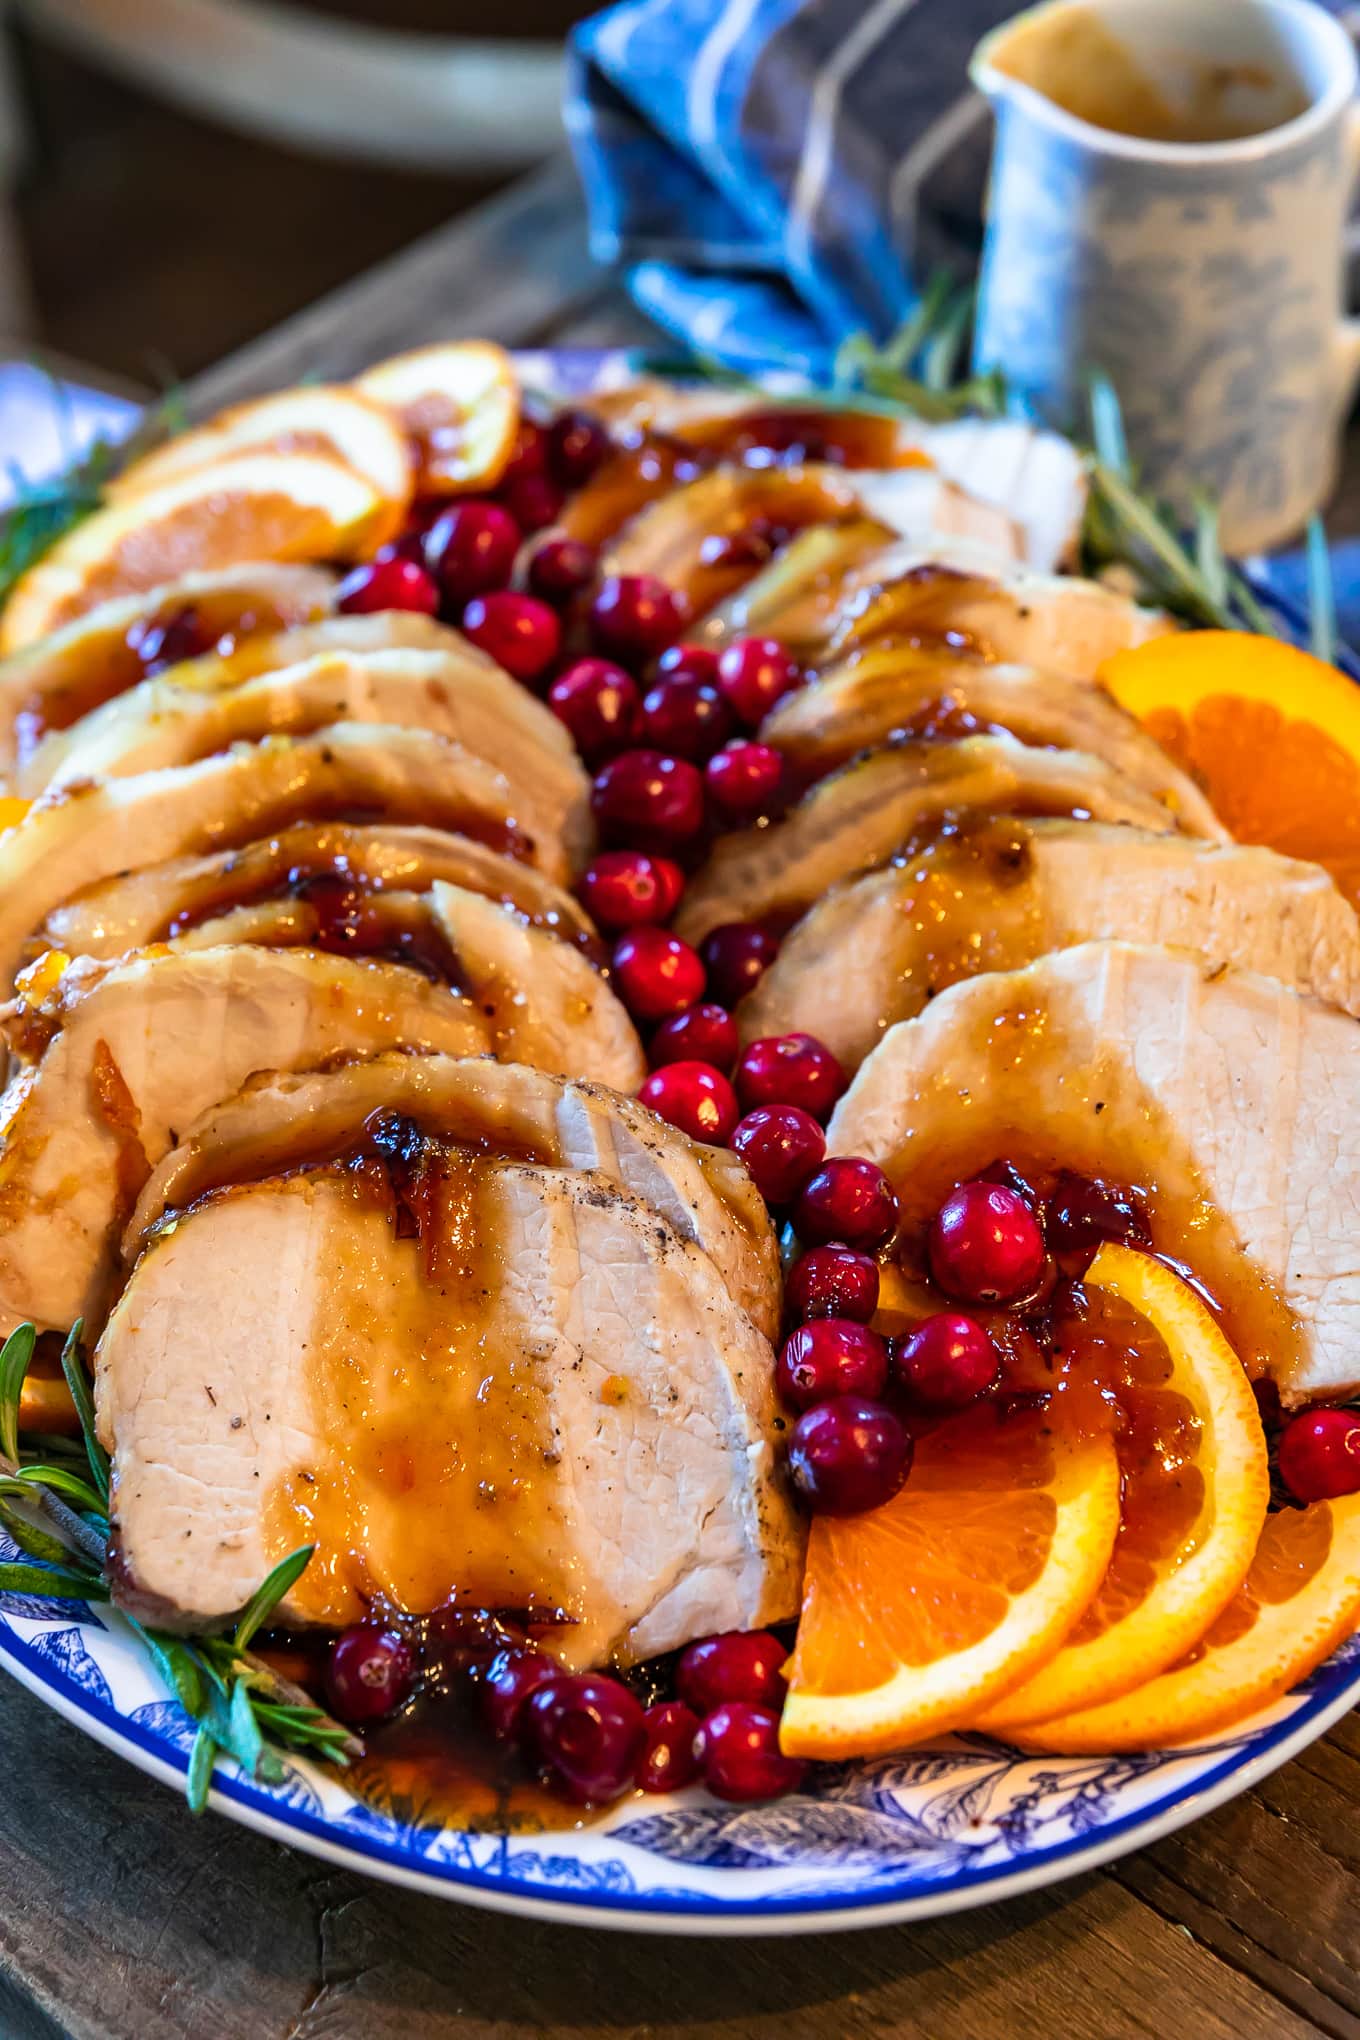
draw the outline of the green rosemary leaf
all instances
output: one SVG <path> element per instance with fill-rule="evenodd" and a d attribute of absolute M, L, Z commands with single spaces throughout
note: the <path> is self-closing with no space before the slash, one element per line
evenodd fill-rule
<path fill-rule="evenodd" d="M 948 299 L 921 349 L 920 377 L 927 387 L 938 392 L 947 391 L 958 382 L 960 361 L 973 314 L 974 294 L 971 288 L 963 288 Z"/>
<path fill-rule="evenodd" d="M 937 271 L 928 281 L 915 308 L 879 353 L 878 358 L 884 368 L 892 373 L 905 376 L 910 373 L 917 358 L 940 328 L 949 310 L 955 289 L 953 280 L 947 272 Z"/>
<path fill-rule="evenodd" d="M 97 1437 L 93 1403 L 80 1340 L 84 1322 L 77 1319 L 63 1347 L 60 1362 L 79 1418 L 89 1464 L 91 1480 L 107 1508 L 109 1496 L 109 1458 Z"/>
<path fill-rule="evenodd" d="M 1307 551 L 1311 648 L 1315 656 L 1330 664 L 1335 664 L 1338 641 L 1336 606 L 1331 557 L 1324 526 L 1320 517 L 1316 515 L 1309 520 L 1306 543 Z M 0 1354 L 1 1368 L 4 1354 Z"/>
<path fill-rule="evenodd" d="M 1219 514 L 1217 506 L 1203 492 L 1196 492 L 1194 499 L 1195 531 L 1195 557 L 1200 573 L 1213 600 L 1226 610 L 1230 604 L 1231 596 L 1227 563 L 1223 555 L 1219 533 Z"/>
<path fill-rule="evenodd" d="M 871 365 L 877 355 L 870 336 L 862 329 L 849 334 L 840 342 L 833 360 L 831 380 L 834 388 L 838 393 L 847 386 L 854 387 L 864 367 Z"/>
<path fill-rule="evenodd" d="M 18 1469 L 17 1480 L 61 1498 L 82 1513 L 102 1519 L 107 1534 L 106 1504 L 88 1481 L 69 1468 L 40 1462 L 27 1461 Z"/>
<path fill-rule="evenodd" d="M 1259 601 L 1243 575 L 1236 568 L 1228 567 L 1227 579 L 1232 608 L 1232 628 L 1240 628 L 1243 623 L 1252 631 L 1263 636 L 1280 636 L 1279 627 Z"/>
<path fill-rule="evenodd" d="M 1098 460 L 1107 468 L 1127 480 L 1131 480 L 1131 469 L 1121 403 L 1112 381 L 1103 371 L 1095 370 L 1088 378 L 1089 402 L 1093 443 Z"/>
<path fill-rule="evenodd" d="M 0 1519 L 19 1548 L 31 1558 L 46 1564 L 66 1566 L 71 1557 L 69 1547 L 62 1540 L 36 1525 L 7 1499 L 0 1495 Z M 7 1480 L 0 1484 L 7 1494 L 12 1493 L 16 1484 Z M 98 1584 L 98 1575 L 91 1571 L 89 1578 L 93 1584 Z M 70 1571 L 84 1573 L 86 1568 L 71 1565 Z"/>
<path fill-rule="evenodd" d="M 261 1775 L 265 1757 L 264 1744 L 248 1684 L 244 1678 L 238 1678 L 232 1688 L 229 1710 L 231 1733 L 231 1748 L 246 1775 L 253 1778 Z"/>
<path fill-rule="evenodd" d="M 0 1349 L 0 1451 L 13 1463 L 19 1459 L 19 1420 L 22 1388 L 33 1354 L 36 1338 L 35 1326 L 25 1322 L 13 1330 Z"/>
<path fill-rule="evenodd" d="M 200 1725 L 192 1748 L 186 1781 L 186 1796 L 190 1812 L 200 1814 L 206 1809 L 211 1780 L 216 1758 L 217 1745 L 213 1736 L 207 1727 Z"/>
<path fill-rule="evenodd" d="M 158 1672 L 190 1717 L 197 1721 L 205 1711 L 207 1691 L 199 1663 L 191 1646 L 178 1638 L 146 1629 L 129 1617 L 132 1627 L 142 1638 Z"/>
<path fill-rule="evenodd" d="M 244 1651 L 312 1559 L 315 1546 L 308 1545 L 299 1548 L 276 1565 L 252 1597 L 238 1623 L 233 1640 L 236 1651 Z"/>
<path fill-rule="evenodd" d="M 60 1598 L 106 1601 L 109 1597 L 106 1584 L 96 1577 L 63 1567 L 16 1562 L 0 1562 L 0 1592 Z"/>

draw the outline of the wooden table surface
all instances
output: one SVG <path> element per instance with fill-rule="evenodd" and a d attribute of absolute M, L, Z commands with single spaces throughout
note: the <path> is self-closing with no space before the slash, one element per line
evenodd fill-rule
<path fill-rule="evenodd" d="M 14 1684 L 0 1690 L 0 2040 L 470 2040 L 470 2036 L 719 2034 L 741 2040 L 900 2034 L 947 2040 L 1104 2040 L 1147 2034 L 1159 2040 L 1291 2040 L 1294 2035 L 1360 2036 L 1360 1724 L 1354 1716 L 1250 1794 L 1153 1848 L 1043 1893 L 920 1925 L 790 1939 L 690 1941 L 539 1925 L 399 1891 L 294 1853 L 213 1815 L 194 1822 L 170 1793 L 69 1727 Z M 192 394 L 200 409 L 304 376 L 336 377 L 418 339 L 483 334 L 509 342 L 601 344 L 647 337 L 639 318 L 587 264 L 580 207 L 569 172 L 555 167 L 427 241 L 204 377 Z"/>

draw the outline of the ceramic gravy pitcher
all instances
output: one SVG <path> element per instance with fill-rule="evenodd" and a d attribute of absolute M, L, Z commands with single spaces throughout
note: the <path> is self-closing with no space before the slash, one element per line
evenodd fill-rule
<path fill-rule="evenodd" d="M 1093 367 L 1108 373 L 1121 397 L 1130 444 L 1143 474 L 1183 506 L 1198 485 L 1220 502 L 1224 543 L 1245 552 L 1288 538 L 1325 499 L 1334 479 L 1339 429 L 1360 371 L 1360 326 L 1342 318 L 1342 248 L 1346 208 L 1357 163 L 1356 54 L 1341 25 L 1310 0 L 1051 0 L 993 31 L 976 50 L 970 75 L 995 106 L 997 127 L 975 344 L 975 366 L 995 367 L 1054 424 L 1081 424 Z"/>

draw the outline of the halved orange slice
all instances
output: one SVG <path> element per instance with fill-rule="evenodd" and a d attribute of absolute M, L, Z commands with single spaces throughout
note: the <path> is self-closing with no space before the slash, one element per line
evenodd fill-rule
<path fill-rule="evenodd" d="M 919 1439 L 908 1483 L 892 1502 L 861 1517 L 817 1517 L 811 1530 L 798 1637 L 788 1666 L 789 1690 L 781 1725 L 781 1746 L 790 1754 L 834 1758 L 890 1751 L 970 1722 L 995 1698 L 1024 1679 L 1058 1647 L 1096 1591 L 1111 1555 L 1119 1517 L 1119 1476 L 1113 1442 L 1104 1430 L 1065 1440 L 1041 1410 L 987 1405 L 942 1423 Z"/>
<path fill-rule="evenodd" d="M 1245 1583 L 1194 1648 L 1174 1667 L 1103 1706 L 1065 1715 L 1017 1733 L 1016 1740 L 1030 1749 L 1074 1754 L 1161 1748 L 1194 1740 L 1237 1723 L 1284 1696 L 1360 1626 L 1360 1494 L 1269 1515 Z"/>
<path fill-rule="evenodd" d="M 209 570 L 248 562 L 346 560 L 364 557 L 380 543 L 390 520 L 390 504 L 363 475 L 331 457 L 299 452 L 242 454 L 109 504 L 76 526 L 19 579 L 0 620 L 0 654 L 16 651 L 116 596 L 151 589 L 194 568 Z"/>
<path fill-rule="evenodd" d="M 1136 1359 L 1140 1377 L 1126 1403 L 1118 1446 L 1123 1482 L 1120 1529 L 1109 1569 L 1092 1602 L 1057 1655 L 974 1724 L 999 1735 L 1111 1699 L 1163 1671 L 1199 1639 L 1241 1586 L 1256 1551 L 1269 1499 L 1267 1449 L 1258 1409 L 1245 1372 L 1211 1314 L 1192 1289 L 1163 1263 L 1123 1246 L 1106 1244 L 1090 1266 L 1084 1284 L 1116 1297 L 1157 1335 Z"/>
<path fill-rule="evenodd" d="M 499 480 L 514 447 L 520 416 L 519 387 L 509 355 L 491 342 L 469 341 L 429 345 L 377 364 L 358 378 L 353 388 L 396 414 L 416 451 L 419 492 L 434 495 L 455 494 L 492 487 Z"/>
<path fill-rule="evenodd" d="M 1360 904 L 1360 688 L 1339 670 L 1290 645 L 1248 633 L 1197 631 L 1164 636 L 1115 655 L 1100 667 L 1098 679 L 1202 786 L 1219 816 L 1237 839 L 1325 865 L 1351 900 Z"/>

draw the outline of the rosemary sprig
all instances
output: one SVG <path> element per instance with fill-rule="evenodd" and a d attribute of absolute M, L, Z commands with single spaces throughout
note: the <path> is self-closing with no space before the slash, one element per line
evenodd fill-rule
<path fill-rule="evenodd" d="M 233 1757 L 246 1775 L 277 1784 L 285 1774 L 277 1752 L 285 1749 L 343 1766 L 362 1753 L 362 1743 L 314 1704 L 310 1696 L 250 1650 L 250 1645 L 305 1569 L 314 1549 L 306 1545 L 280 1562 L 251 1597 L 231 1636 L 181 1637 L 130 1621 L 161 1678 L 197 1726 L 186 1782 L 187 1802 L 196 1813 L 206 1805 L 215 1763 L 222 1752 Z M 103 1602 L 110 1598 L 106 1575 L 109 1534 L 109 1460 L 98 1440 L 78 1321 L 65 1343 L 61 1362 L 80 1419 L 83 1449 L 78 1465 L 53 1464 L 51 1452 L 36 1455 L 19 1436 L 21 1390 L 36 1347 L 33 1325 L 18 1326 L 0 1349 L 0 1519 L 29 1562 L 0 1562 L 0 1591 Z"/>

